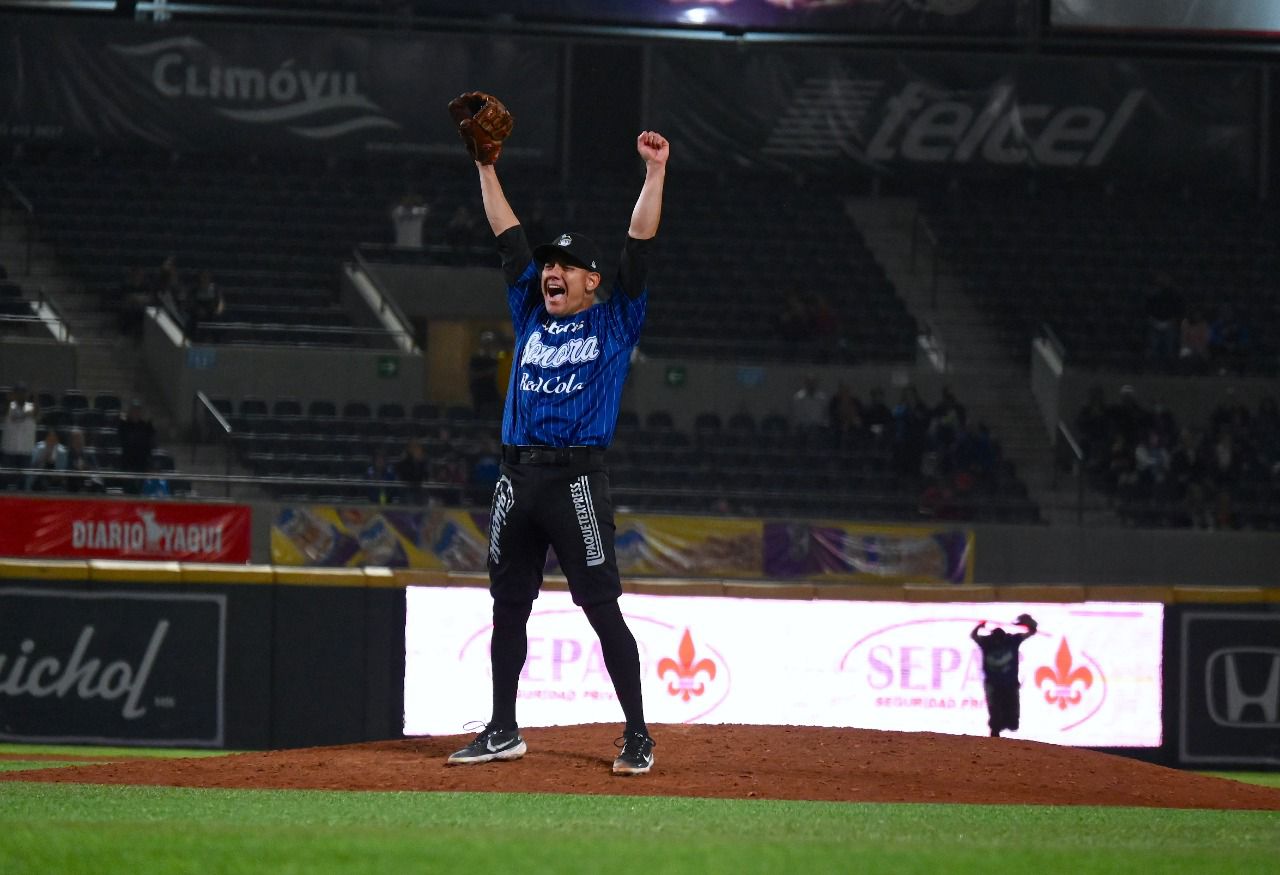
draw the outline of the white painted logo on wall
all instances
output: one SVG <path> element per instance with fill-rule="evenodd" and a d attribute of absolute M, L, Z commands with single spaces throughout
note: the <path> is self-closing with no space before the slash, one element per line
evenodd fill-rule
<path fill-rule="evenodd" d="M 112 44 L 111 49 L 119 55 L 151 61 L 150 77 L 153 90 L 164 98 L 193 100 L 211 104 L 214 112 L 229 119 L 253 125 L 280 126 L 298 136 L 313 140 L 330 140 L 358 131 L 382 128 L 401 128 L 360 90 L 360 72 L 353 69 L 321 69 L 300 67 L 291 58 L 275 67 L 221 63 L 218 52 L 194 37 L 180 36 L 134 45 Z"/>

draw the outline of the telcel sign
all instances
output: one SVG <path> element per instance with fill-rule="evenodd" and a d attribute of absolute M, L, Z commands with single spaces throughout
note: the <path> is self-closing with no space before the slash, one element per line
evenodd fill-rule
<path fill-rule="evenodd" d="M 983 735 L 987 733 L 980 653 L 968 633 L 980 619 L 996 626 L 1029 609 L 1040 623 L 1039 633 L 1021 645 L 1022 725 L 1017 737 L 1075 746 L 1154 747 L 1162 743 L 1161 704 L 1162 604 L 1130 603 L 1041 604 L 844 602 L 626 595 L 621 603 L 640 647 L 647 717 L 651 723 L 724 723 L 838 726 Z M 489 652 L 491 601 L 483 588 L 412 588 L 408 591 L 405 717 L 406 734 L 457 734 L 467 723 L 487 717 L 490 704 Z M 621 721 L 621 715 L 593 630 L 565 593 L 547 591 L 537 600 L 529 626 L 529 651 L 521 679 L 517 716 L 524 727 Z"/>

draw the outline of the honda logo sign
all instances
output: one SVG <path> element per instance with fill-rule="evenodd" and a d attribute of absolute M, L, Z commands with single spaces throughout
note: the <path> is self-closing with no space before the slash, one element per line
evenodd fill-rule
<path fill-rule="evenodd" d="M 1280 615 L 1261 604 L 1258 611 L 1191 609 L 1181 614 L 1179 724 L 1179 761 L 1185 764 L 1224 764 L 1256 766 L 1280 764 L 1280 692 Z"/>
<path fill-rule="evenodd" d="M 1206 698 L 1210 716 L 1218 725 L 1239 728 L 1271 729 L 1280 728 L 1280 648 L 1235 647 L 1216 650 L 1207 658 L 1205 676 Z M 1250 684 L 1247 678 L 1252 678 L 1255 682 Z"/>

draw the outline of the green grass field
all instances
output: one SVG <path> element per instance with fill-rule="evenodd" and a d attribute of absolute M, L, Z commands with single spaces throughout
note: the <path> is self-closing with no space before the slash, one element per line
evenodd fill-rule
<path fill-rule="evenodd" d="M 1036 807 L 904 804 L 888 805 L 517 794 L 277 792 L 24 783 L 0 783 L 0 872 L 5 874 L 304 873 L 315 875 L 506 871 L 537 872 L 747 873 L 762 872 L 988 873 L 997 866 L 1046 873 L 1275 873 L 1280 870 L 1280 813 L 1085 807 Z M 1280 775 L 1234 775 L 1276 786 Z M 27 762 L 27 767 L 58 767 L 59 762 Z M 2 748 L 12 754 L 54 749 Z"/>

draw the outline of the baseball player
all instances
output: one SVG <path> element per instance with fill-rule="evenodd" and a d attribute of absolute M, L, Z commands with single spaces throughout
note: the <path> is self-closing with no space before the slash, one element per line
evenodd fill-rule
<path fill-rule="evenodd" d="M 970 637 L 980 648 L 983 656 L 984 690 L 988 708 L 990 735 L 997 738 L 1003 730 L 1017 731 L 1020 720 L 1020 685 L 1018 677 L 1018 650 L 1022 642 L 1036 633 L 1038 626 L 1034 618 L 1024 612 L 1014 621 L 1028 630 L 1023 633 L 1009 633 L 998 627 L 983 636 L 978 632 L 986 626 L 985 620 L 978 623 L 970 633 Z"/>
<path fill-rule="evenodd" d="M 570 231 L 533 250 L 503 192 L 489 151 L 474 150 L 485 212 L 496 239 L 508 288 L 508 303 L 517 342 L 503 416 L 501 474 L 492 499 L 488 563 L 493 610 L 491 653 L 493 696 L 491 720 L 470 744 L 448 757 L 451 765 L 518 759 L 527 751 L 516 721 L 517 684 L 527 653 L 526 625 L 541 585 L 548 546 L 554 547 L 575 604 L 581 607 L 599 638 L 604 659 L 626 722 L 612 772 L 623 775 L 645 774 L 652 768 L 654 743 L 644 720 L 638 647 L 618 605 L 622 589 L 615 556 L 613 512 L 604 455 L 613 436 L 631 352 L 638 340 L 647 307 L 646 271 L 652 240 L 658 231 L 669 145 L 662 135 L 647 130 L 637 137 L 636 149 L 645 166 L 645 180 L 634 207 L 620 265 L 606 300 L 597 301 L 603 281 L 600 253 L 594 241 Z"/>

